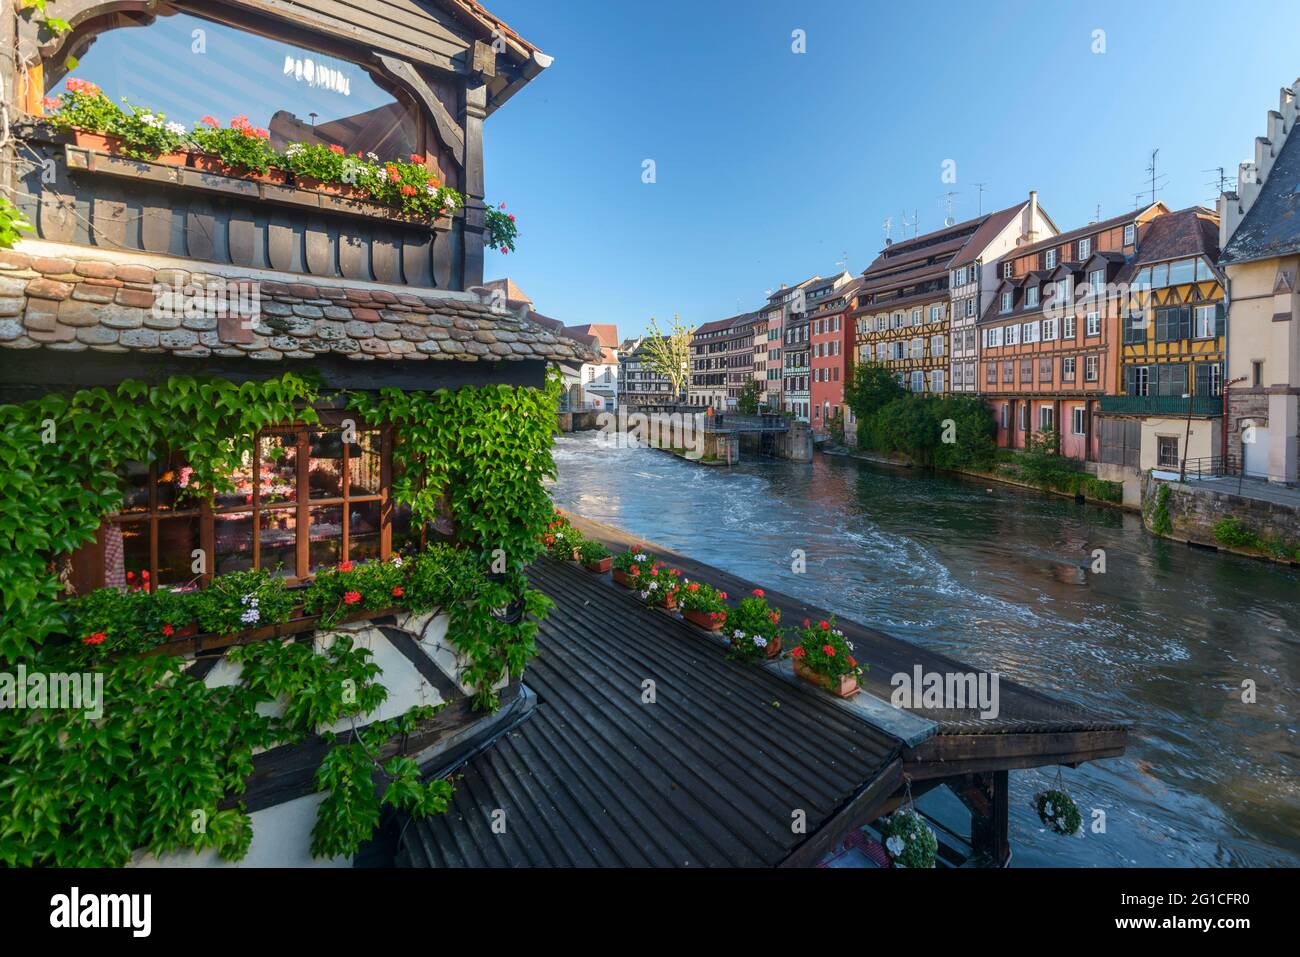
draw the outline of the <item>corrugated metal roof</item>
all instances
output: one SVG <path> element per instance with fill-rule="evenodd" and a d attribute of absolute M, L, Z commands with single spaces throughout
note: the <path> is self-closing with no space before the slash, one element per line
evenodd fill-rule
<path fill-rule="evenodd" d="M 524 682 L 539 696 L 534 714 L 461 769 L 448 813 L 410 824 L 403 841 L 405 862 L 418 866 L 773 866 L 780 863 L 893 764 L 902 743 L 812 688 L 789 683 L 767 669 L 730 662 L 720 647 L 677 619 L 642 607 L 633 596 L 574 566 L 543 560 L 533 571 L 534 582 L 558 602 L 538 632 L 538 656 L 531 662 Z M 790 822 L 796 809 L 806 812 L 807 833 L 795 834 Z M 643 681 L 655 681 L 656 702 L 642 703 Z M 492 812 L 504 810 L 505 832 L 492 832 Z"/>

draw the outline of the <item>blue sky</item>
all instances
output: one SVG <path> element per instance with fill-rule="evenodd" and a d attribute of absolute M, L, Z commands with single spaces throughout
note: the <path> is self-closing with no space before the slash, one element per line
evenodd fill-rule
<path fill-rule="evenodd" d="M 1300 76 L 1291 3 L 1254 0 L 1243 6 L 1192 0 L 1141 2 L 880 3 L 874 0 L 488 0 L 487 7 L 555 59 L 554 64 L 486 122 L 487 196 L 518 214 L 521 236 L 516 254 L 487 253 L 487 278 L 509 275 L 533 298 L 539 311 L 571 323 L 616 322 L 624 336 L 678 313 L 692 326 L 760 306 L 768 289 L 840 268 L 862 272 L 883 245 L 883 219 L 918 215 L 921 233 L 942 225 L 944 193 L 955 190 L 957 220 L 977 215 L 977 182 L 985 182 L 984 211 L 1011 205 L 1036 187 L 1042 205 L 1063 231 L 1134 207 L 1154 147 L 1163 188 L 1156 195 L 1174 208 L 1211 202 L 1218 165 L 1232 175 L 1248 156 L 1282 85 Z M 806 53 L 791 52 L 794 30 L 805 30 Z M 645 159 L 655 160 L 656 183 L 641 182 Z M 956 163 L 956 184 L 941 181 L 944 160 Z M 1093 53 L 1095 30 L 1105 30 L 1105 53 Z"/>

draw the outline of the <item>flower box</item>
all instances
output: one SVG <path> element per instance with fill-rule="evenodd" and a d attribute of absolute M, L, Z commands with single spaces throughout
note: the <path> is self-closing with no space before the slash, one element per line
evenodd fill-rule
<path fill-rule="evenodd" d="M 597 561 L 584 563 L 584 568 L 589 571 L 600 574 L 602 574 L 610 570 L 612 563 L 612 556 L 607 556 Z"/>
<path fill-rule="evenodd" d="M 295 184 L 300 188 L 311 191 L 321 192 L 346 198 L 359 199 L 369 198 L 365 191 L 349 184 L 332 182 L 321 180 L 310 176 L 300 175 L 295 177 Z"/>
<path fill-rule="evenodd" d="M 236 178 L 248 179 L 280 185 L 285 185 L 288 181 L 288 172 L 274 167 L 261 174 L 251 170 L 242 170 L 229 166 L 216 155 L 205 153 L 195 153 L 192 157 L 193 167 L 201 171 Z"/>
<path fill-rule="evenodd" d="M 691 609 L 683 612 L 684 618 L 704 630 L 712 632 L 718 632 L 724 624 L 726 619 L 725 613 L 718 620 L 711 619 L 711 613 Z"/>
<path fill-rule="evenodd" d="M 73 128 L 71 132 L 73 141 L 76 146 L 116 156 L 126 156 L 123 139 L 113 135 L 95 133 Z M 162 153 L 150 161 L 161 164 L 184 167 L 189 166 L 193 155 L 189 150 L 178 150 L 178 151 Z"/>
<path fill-rule="evenodd" d="M 615 569 L 612 574 L 613 580 L 623 587 L 631 590 L 636 589 L 636 580 L 625 572 Z"/>
<path fill-rule="evenodd" d="M 780 635 L 768 640 L 764 653 L 764 657 L 768 659 L 774 659 L 778 657 L 780 653 L 782 645 L 782 640 Z"/>
<path fill-rule="evenodd" d="M 675 594 L 668 592 L 658 599 L 656 603 L 658 607 L 672 610 L 677 607 L 677 602 Z"/>
<path fill-rule="evenodd" d="M 804 665 L 801 659 L 796 657 L 793 661 L 795 674 L 804 681 L 822 688 L 832 694 L 845 699 L 853 697 L 860 690 L 856 676 L 847 674 L 834 679 L 814 671 Z"/>

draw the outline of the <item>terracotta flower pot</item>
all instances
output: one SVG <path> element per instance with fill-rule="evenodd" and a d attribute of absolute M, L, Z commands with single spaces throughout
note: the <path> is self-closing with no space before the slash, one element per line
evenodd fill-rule
<path fill-rule="evenodd" d="M 125 143 L 120 137 L 79 130 L 72 130 L 73 142 L 78 146 L 117 156 L 125 155 Z M 161 164 L 184 167 L 190 164 L 192 153 L 188 150 L 181 150 L 163 153 L 149 161 Z"/>
<path fill-rule="evenodd" d="M 676 609 L 676 596 L 672 593 L 666 593 L 657 600 L 656 604 L 660 607 L 671 610 Z"/>
<path fill-rule="evenodd" d="M 306 190 L 357 199 L 366 198 L 364 191 L 350 184 L 329 182 L 312 177 L 299 175 L 295 177 L 295 183 L 298 187 Z"/>
<path fill-rule="evenodd" d="M 808 683 L 813 684 L 839 697 L 847 699 L 852 697 L 860 691 L 856 676 L 852 675 L 843 675 L 837 678 L 832 678 L 820 674 L 806 667 L 801 658 L 794 658 L 794 669 L 797 676 Z"/>
<path fill-rule="evenodd" d="M 707 631 L 714 632 L 718 632 L 725 623 L 725 613 L 716 621 L 710 618 L 711 613 L 691 609 L 682 611 L 684 618 L 701 628 Z"/>
<path fill-rule="evenodd" d="M 610 570 L 612 563 L 612 556 L 608 556 L 593 562 L 588 562 L 584 563 L 584 567 L 589 571 L 600 574 Z"/>
<path fill-rule="evenodd" d="M 782 645 L 782 640 L 780 634 L 774 638 L 769 640 L 768 645 L 763 650 L 765 658 L 770 659 L 775 659 L 780 653 Z"/>
<path fill-rule="evenodd" d="M 194 153 L 192 157 L 192 164 L 194 168 L 202 171 L 230 177 L 248 179 L 282 185 L 288 183 L 288 173 L 282 169 L 270 168 L 265 173 L 260 173 L 229 166 L 216 155 L 204 153 Z"/>
<path fill-rule="evenodd" d="M 613 580 L 620 585 L 628 589 L 636 589 L 636 579 L 621 570 L 614 570 L 612 574 Z"/>

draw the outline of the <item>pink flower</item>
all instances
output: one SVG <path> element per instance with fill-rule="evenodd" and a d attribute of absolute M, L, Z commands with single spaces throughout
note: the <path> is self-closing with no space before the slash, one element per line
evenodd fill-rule
<path fill-rule="evenodd" d="M 214 128 L 219 126 L 219 122 L 211 115 L 206 115 L 201 118 L 200 122 Z"/>
<path fill-rule="evenodd" d="M 763 598 L 765 595 L 764 591 L 760 588 L 752 590 L 751 594 L 755 597 L 759 598 Z"/>

